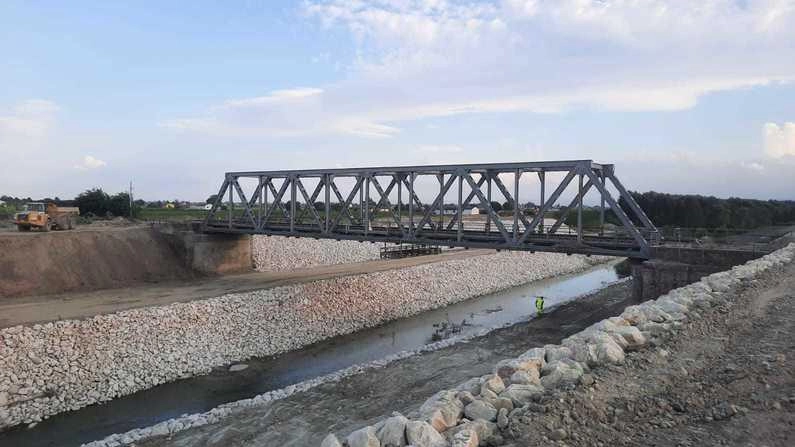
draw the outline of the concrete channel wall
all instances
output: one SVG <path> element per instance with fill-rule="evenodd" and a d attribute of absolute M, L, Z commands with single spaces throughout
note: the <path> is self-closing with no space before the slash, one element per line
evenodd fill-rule
<path fill-rule="evenodd" d="M 352 332 L 535 280 L 582 270 L 604 259 L 556 254 L 498 253 L 369 274 L 344 277 L 162 306 L 136 309 L 79 320 L 67 320 L 29 326 L 18 326 L 0 330 L 0 423 L 0 428 L 38 421 L 47 416 L 120 397 L 167 382 L 208 372 L 213 368 L 255 357 L 268 356 L 296 349 L 327 338 Z"/>

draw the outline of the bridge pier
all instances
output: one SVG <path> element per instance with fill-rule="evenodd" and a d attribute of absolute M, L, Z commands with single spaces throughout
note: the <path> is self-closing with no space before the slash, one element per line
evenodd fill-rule
<path fill-rule="evenodd" d="M 155 224 L 152 229 L 167 239 L 184 261 L 186 266 L 194 271 L 205 274 L 226 274 L 250 271 L 253 267 L 251 240 L 251 235 L 215 233 L 211 234 L 196 232 L 186 225 L 168 224 Z"/>
<path fill-rule="evenodd" d="M 665 247 L 655 247 L 652 252 L 652 258 L 646 261 L 636 260 L 632 266 L 633 292 L 634 299 L 643 300 L 655 298 L 676 288 L 698 281 L 703 277 L 716 272 L 726 270 L 761 256 L 763 252 L 736 250 L 696 248 Z"/>

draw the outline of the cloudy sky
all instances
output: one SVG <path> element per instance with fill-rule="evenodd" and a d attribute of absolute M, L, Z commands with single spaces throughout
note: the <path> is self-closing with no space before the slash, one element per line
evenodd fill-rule
<path fill-rule="evenodd" d="M 762 198 L 795 199 L 795 0 L 364 0 L 136 2 L 37 2 L 0 0 L 0 194 L 69 197 L 93 185 L 120 192 L 132 179 L 139 197 L 202 200 L 217 189 L 224 171 L 432 163 L 527 161 L 554 159 L 589 159 L 615 163 L 618 175 L 630 189 Z"/>

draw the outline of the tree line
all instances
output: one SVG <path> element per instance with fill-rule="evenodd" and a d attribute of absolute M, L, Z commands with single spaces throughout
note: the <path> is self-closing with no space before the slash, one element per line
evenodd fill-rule
<path fill-rule="evenodd" d="M 659 227 L 676 227 L 699 228 L 751 229 L 765 226 L 795 224 L 795 201 L 761 200 L 735 198 L 721 199 L 712 196 L 667 194 L 652 191 L 644 193 L 631 192 L 632 196 L 655 225 Z M 630 208 L 622 198 L 618 203 L 625 211 Z"/>

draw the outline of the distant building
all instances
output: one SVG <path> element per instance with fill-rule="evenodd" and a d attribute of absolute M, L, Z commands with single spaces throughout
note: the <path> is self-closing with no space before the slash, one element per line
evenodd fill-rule
<path fill-rule="evenodd" d="M 208 210 L 208 211 L 212 209 L 213 205 L 211 204 L 205 204 L 203 208 L 204 210 Z"/>
<path fill-rule="evenodd" d="M 473 207 L 469 212 L 470 215 L 479 215 L 480 213 L 480 209 L 477 207 Z"/>
<path fill-rule="evenodd" d="M 6 205 L 6 202 L 2 200 L 0 200 L 0 206 L 2 206 Z"/>
<path fill-rule="evenodd" d="M 175 208 L 175 204 L 170 202 L 168 202 L 164 204 L 163 208 L 169 209 L 173 209 Z"/>

